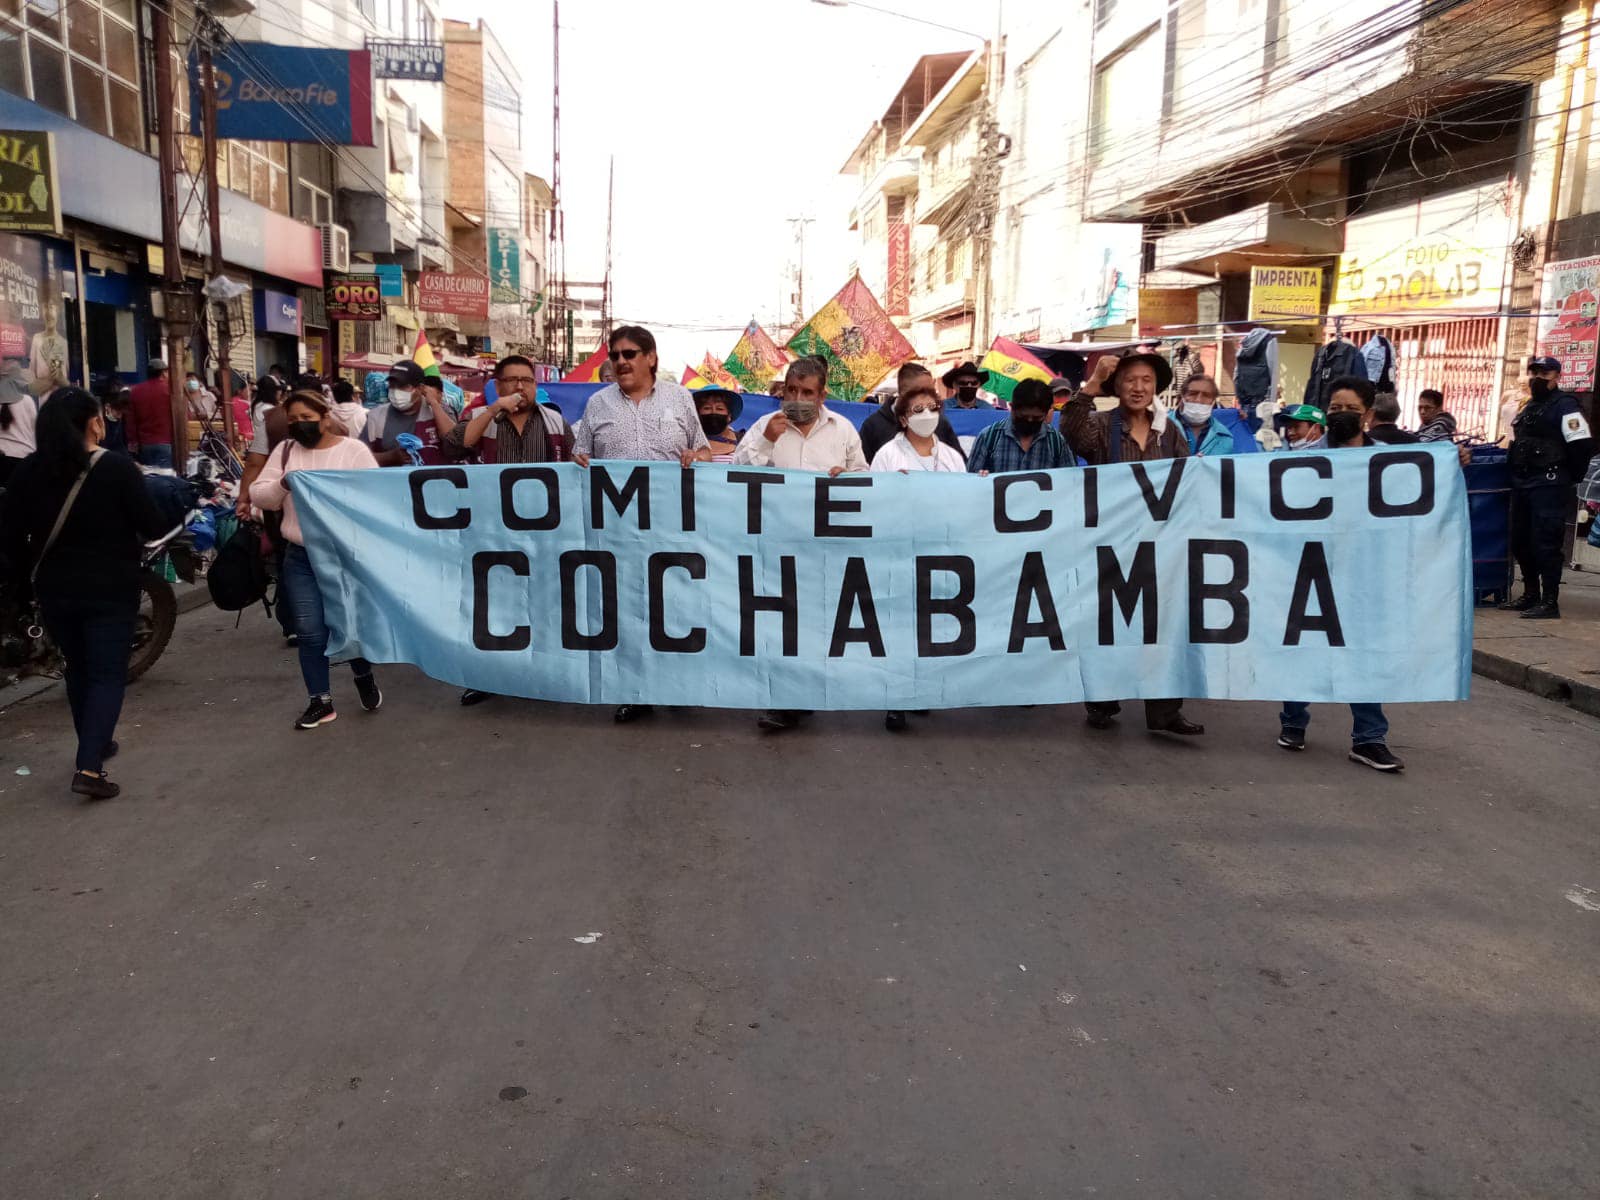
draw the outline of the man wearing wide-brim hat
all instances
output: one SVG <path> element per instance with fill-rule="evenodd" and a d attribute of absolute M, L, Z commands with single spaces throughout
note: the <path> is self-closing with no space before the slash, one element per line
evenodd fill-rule
<path fill-rule="evenodd" d="M 1060 428 L 1072 450 L 1090 466 L 1188 457 L 1188 440 L 1176 423 L 1154 410 L 1155 398 L 1171 386 L 1173 374 L 1170 364 L 1157 353 L 1133 353 L 1119 357 L 1101 356 L 1089 378 L 1061 411 Z M 1145 705 L 1146 726 L 1150 731 L 1189 735 L 1203 734 L 1205 727 L 1184 717 L 1180 699 L 1146 700 Z M 1088 724 L 1097 729 L 1108 729 L 1122 706 L 1116 701 L 1091 701 L 1086 704 Z M 1101 395 L 1114 396 L 1118 404 L 1104 413 L 1095 411 L 1095 399 Z"/>
<path fill-rule="evenodd" d="M 944 374 L 940 381 L 953 396 L 957 407 L 965 409 L 993 409 L 993 404 L 979 397 L 978 390 L 987 380 L 988 373 L 969 360 L 960 364 Z"/>

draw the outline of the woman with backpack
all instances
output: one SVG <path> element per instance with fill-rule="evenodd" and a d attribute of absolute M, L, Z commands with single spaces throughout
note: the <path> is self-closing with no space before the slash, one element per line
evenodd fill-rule
<path fill-rule="evenodd" d="M 37 449 L 14 469 L 0 503 L 0 555 L 23 584 L 31 584 L 46 628 L 65 659 L 65 684 L 78 742 L 71 792 L 96 800 L 118 796 L 120 788 L 107 778 L 103 763 L 118 751 L 114 735 L 120 715 L 139 604 L 142 543 L 162 535 L 169 528 L 146 492 L 142 474 L 130 458 L 100 449 L 106 426 L 98 400 L 79 388 L 59 388 L 37 415 Z"/>
<path fill-rule="evenodd" d="M 321 594 L 310 558 L 306 552 L 292 494 L 294 473 L 303 470 L 344 470 L 377 468 L 376 460 L 365 443 L 344 436 L 327 400 L 318 391 L 293 391 L 283 407 L 289 437 L 270 454 L 250 488 L 250 500 L 263 510 L 282 512 L 281 534 L 286 542 L 281 573 L 279 605 L 285 605 L 295 632 L 298 655 L 309 704 L 293 727 L 308 731 L 336 719 L 330 688 L 330 666 L 326 655 L 328 636 Z M 369 661 L 359 658 L 350 661 L 361 706 L 368 712 L 376 711 L 383 701 Z"/>

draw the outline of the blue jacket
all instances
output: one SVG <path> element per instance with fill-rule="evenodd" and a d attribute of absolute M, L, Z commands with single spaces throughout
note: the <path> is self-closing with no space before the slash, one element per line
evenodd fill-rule
<path fill-rule="evenodd" d="M 1199 456 L 1214 456 L 1257 452 L 1261 449 L 1247 425 L 1240 410 L 1229 408 L 1216 408 L 1213 412 L 1210 422 L 1197 438 L 1196 431 L 1179 421 L 1188 439 L 1191 452 Z"/>

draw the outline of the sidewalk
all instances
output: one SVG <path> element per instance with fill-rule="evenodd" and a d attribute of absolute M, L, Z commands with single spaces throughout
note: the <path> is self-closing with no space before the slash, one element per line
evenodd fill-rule
<path fill-rule="evenodd" d="M 1560 599 L 1563 616 L 1559 621 L 1523 621 L 1518 614 L 1482 608 L 1475 611 L 1473 670 L 1478 674 L 1568 705 L 1593 716 L 1600 717 L 1600 571 L 1566 571 Z"/>

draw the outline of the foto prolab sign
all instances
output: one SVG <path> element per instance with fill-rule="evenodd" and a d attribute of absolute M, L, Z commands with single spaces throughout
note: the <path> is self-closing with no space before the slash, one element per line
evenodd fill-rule
<path fill-rule="evenodd" d="M 19 232 L 61 234 L 62 223 L 56 174 L 53 135 L 46 131 L 24 130 L 0 130 L 0 229 Z"/>
<path fill-rule="evenodd" d="M 364 146 L 373 146 L 372 55 L 367 49 L 351 51 L 276 45 L 256 42 L 233 42 L 215 53 L 217 135 L 222 138 Z M 191 134 L 201 135 L 201 80 L 195 56 L 190 56 Z"/>

